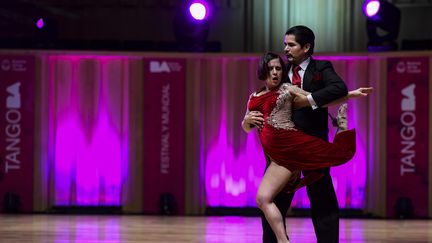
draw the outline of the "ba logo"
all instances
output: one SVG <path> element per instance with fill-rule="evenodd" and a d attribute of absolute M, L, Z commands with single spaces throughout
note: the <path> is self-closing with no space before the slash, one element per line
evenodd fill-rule
<path fill-rule="evenodd" d="M 404 96 L 401 103 L 401 110 L 404 111 L 415 111 L 416 107 L 416 99 L 414 91 L 416 86 L 415 84 L 412 84 L 402 89 L 401 94 Z"/>
<path fill-rule="evenodd" d="M 160 62 L 158 61 L 151 61 L 150 64 L 150 72 L 153 73 L 158 73 L 167 72 L 167 73 L 171 72 L 170 68 L 167 62 L 165 61 Z"/>
<path fill-rule="evenodd" d="M 8 87 L 7 88 L 8 98 L 7 96 L 6 104 L 7 108 L 12 109 L 19 109 L 21 106 L 20 87 L 20 82 L 18 82 Z"/>
<path fill-rule="evenodd" d="M 182 67 L 182 65 L 178 62 L 172 61 L 174 62 L 160 61 L 150 61 L 150 72 L 153 73 L 164 73 L 164 72 L 168 73 L 173 72 L 177 72 L 181 71 Z"/>

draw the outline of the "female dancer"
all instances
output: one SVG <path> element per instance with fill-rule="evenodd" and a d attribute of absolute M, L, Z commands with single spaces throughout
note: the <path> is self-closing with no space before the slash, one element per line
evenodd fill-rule
<path fill-rule="evenodd" d="M 310 93 L 288 83 L 282 83 L 288 73 L 281 57 L 272 53 L 266 53 L 260 61 L 260 70 L 267 70 L 266 75 L 260 78 L 265 80 L 265 87 L 251 94 L 248 103 L 248 112 L 256 111 L 263 114 L 264 125 L 258 129 L 261 143 L 264 151 L 271 161 L 260 184 L 257 195 L 257 205 L 263 212 L 274 232 L 279 242 L 289 242 L 284 229 L 282 216 L 273 202 L 274 196 L 282 190 L 289 180 L 293 173 L 303 170 L 311 170 L 335 166 L 345 163 L 354 156 L 356 147 L 355 140 L 355 129 L 347 130 L 346 120 L 340 122 L 340 132 L 334 137 L 334 142 L 330 143 L 316 137 L 307 134 L 297 129 L 291 119 L 293 98 L 297 95 L 306 95 Z M 372 92 L 372 88 L 360 88 L 349 92 L 347 96 L 326 105 L 327 106 L 341 103 L 349 98 L 366 96 Z M 246 132 L 250 132 L 254 124 L 243 121 L 242 126 Z M 343 105 L 339 112 L 341 117 L 346 116 L 346 105 Z"/>

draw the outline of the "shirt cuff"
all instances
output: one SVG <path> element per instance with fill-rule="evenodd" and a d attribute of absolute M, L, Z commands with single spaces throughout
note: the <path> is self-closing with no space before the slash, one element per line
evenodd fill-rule
<path fill-rule="evenodd" d="M 307 98 L 313 110 L 317 109 L 318 107 L 315 102 L 311 94 L 307 95 Z"/>

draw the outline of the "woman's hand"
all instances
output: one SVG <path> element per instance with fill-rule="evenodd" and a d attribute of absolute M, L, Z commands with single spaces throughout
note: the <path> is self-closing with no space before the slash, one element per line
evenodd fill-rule
<path fill-rule="evenodd" d="M 350 99 L 351 98 L 364 97 L 373 92 L 373 87 L 362 87 L 355 90 L 349 91 L 348 95 Z"/>
<path fill-rule="evenodd" d="M 249 128 L 248 130 L 255 126 L 259 128 L 259 129 L 263 128 L 264 122 L 263 114 L 261 112 L 257 111 L 249 111 L 245 116 L 242 123 L 243 123 L 243 127 L 246 128 L 245 126 L 246 124 Z"/>
<path fill-rule="evenodd" d="M 293 97 L 292 103 L 293 109 L 299 109 L 301 108 L 310 106 L 309 100 L 305 94 L 295 92 L 291 92 L 291 94 Z"/>

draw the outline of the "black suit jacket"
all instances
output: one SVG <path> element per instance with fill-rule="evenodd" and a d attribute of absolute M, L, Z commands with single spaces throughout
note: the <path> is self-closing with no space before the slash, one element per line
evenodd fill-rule
<path fill-rule="evenodd" d="M 315 60 L 311 58 L 304 75 L 303 80 L 303 90 L 310 92 L 314 100 L 319 108 L 314 110 L 310 106 L 293 111 L 293 120 L 296 126 L 306 133 L 315 136 L 319 137 L 325 140 L 328 140 L 328 108 L 322 108 L 322 106 L 332 101 L 347 95 L 348 91 L 345 83 L 335 71 L 331 62 L 327 61 Z M 288 64 L 287 68 L 290 69 L 292 65 Z M 291 82 L 288 76 L 287 82 Z"/>

